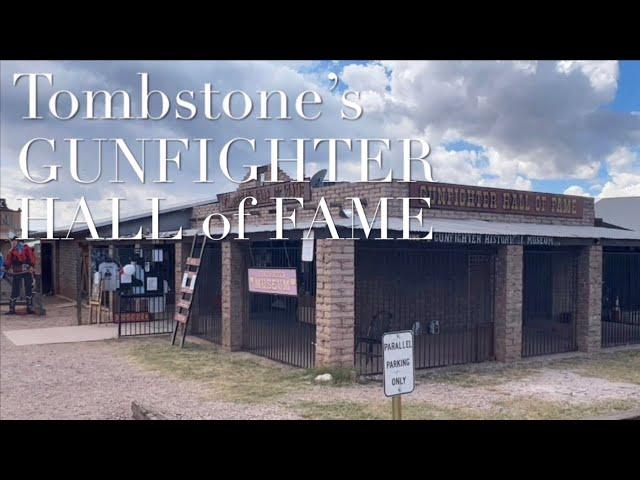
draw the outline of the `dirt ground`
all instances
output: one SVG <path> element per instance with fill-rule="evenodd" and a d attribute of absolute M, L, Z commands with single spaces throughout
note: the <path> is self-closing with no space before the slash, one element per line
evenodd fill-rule
<path fill-rule="evenodd" d="M 390 417 L 390 401 L 384 397 L 379 378 L 355 384 L 345 372 L 333 372 L 337 381 L 334 385 L 314 385 L 313 378 L 320 371 L 307 371 L 288 367 L 241 352 L 227 353 L 210 344 L 190 341 L 184 350 L 169 347 L 167 335 L 81 343 L 17 346 L 0 334 L 0 419 L 131 419 L 131 402 L 136 401 L 171 418 L 200 419 L 385 419 Z M 640 348 L 631 348 L 587 356 L 582 354 L 524 361 L 516 365 L 489 363 L 418 372 L 416 390 L 403 398 L 404 418 L 421 419 L 545 419 L 586 418 L 640 408 Z M 0 315 L 1 331 L 75 324 L 75 305 L 58 299 L 47 299 L 47 317 Z"/>

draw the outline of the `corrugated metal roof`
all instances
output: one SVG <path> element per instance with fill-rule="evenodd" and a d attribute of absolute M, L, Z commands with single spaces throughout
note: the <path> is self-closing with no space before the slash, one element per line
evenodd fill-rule
<path fill-rule="evenodd" d="M 199 206 L 218 203 L 217 199 L 210 199 L 203 200 L 196 202 L 191 201 L 187 203 L 176 204 L 165 208 L 161 208 L 159 213 L 164 214 Z M 127 222 L 141 219 L 151 217 L 151 212 L 145 212 L 120 218 L 120 224 Z M 112 218 L 105 218 L 94 222 L 96 228 L 107 226 L 112 224 Z M 88 227 L 82 223 L 81 225 L 74 228 L 70 231 L 73 233 L 89 231 Z M 39 231 L 30 234 L 37 236 L 46 235 L 46 231 Z M 67 229 L 56 229 L 56 233 L 62 232 L 66 233 L 68 230 L 68 226 Z"/>
<path fill-rule="evenodd" d="M 612 198 L 605 198 L 598 200 L 595 204 L 595 214 L 597 218 L 602 218 L 604 222 L 637 231 L 640 231 L 640 197 L 614 197 Z"/>
<path fill-rule="evenodd" d="M 411 232 L 428 232 L 431 226 L 434 232 L 482 234 L 497 235 L 522 235 L 564 238 L 608 239 L 625 240 L 640 240 L 640 232 L 612 228 L 585 226 L 573 226 L 527 223 L 504 223 L 479 220 L 463 219 L 425 218 L 422 228 L 416 225 L 411 228 Z M 265 224 L 257 226 L 245 226 L 245 233 L 269 232 L 275 231 L 275 224 Z M 304 230 L 310 227 L 311 221 L 300 221 L 295 228 L 289 221 L 284 224 L 284 230 Z M 388 227 L 390 231 L 402 231 L 402 218 L 388 218 Z M 338 218 L 333 220 L 337 227 L 351 228 L 353 221 L 349 218 Z M 182 236 L 203 235 L 202 229 L 185 229 Z M 211 234 L 216 236 L 221 234 L 222 228 L 212 227 Z M 177 231 L 163 232 L 160 236 L 169 237 L 175 235 Z M 380 221 L 376 220 L 373 225 L 374 229 L 380 229 Z M 324 228 L 323 223 L 317 222 L 313 228 Z M 237 234 L 237 227 L 232 227 L 231 232 Z"/>

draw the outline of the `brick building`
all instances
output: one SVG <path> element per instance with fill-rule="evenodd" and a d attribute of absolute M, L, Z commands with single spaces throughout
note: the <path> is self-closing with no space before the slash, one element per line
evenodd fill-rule
<path fill-rule="evenodd" d="M 244 184 L 236 191 L 218 195 L 217 200 L 184 207 L 179 221 L 164 229 L 168 237 L 180 226 L 187 227 L 183 241 L 78 241 L 89 249 L 107 249 L 122 265 L 139 256 L 141 266 L 149 261 L 143 250 L 167 249 L 164 258 L 171 263 L 166 279 L 174 296 L 163 300 L 162 326 L 158 327 L 158 315 L 145 314 L 136 321 L 154 325 L 143 333 L 170 332 L 175 293 L 180 291 L 184 265 L 194 236 L 202 239 L 202 222 L 211 214 L 225 213 L 232 222 L 231 235 L 221 241 L 207 240 L 195 288 L 189 325 L 190 332 L 233 350 L 244 350 L 301 367 L 324 366 L 353 368 L 365 374 L 382 371 L 380 338 L 384 331 L 412 329 L 415 334 L 415 355 L 417 368 L 494 360 L 509 362 L 528 356 L 574 351 L 590 352 L 613 345 L 640 343 L 640 232 L 597 223 L 592 198 L 424 182 L 358 183 L 296 183 L 280 172 L 281 183 L 268 183 L 269 169 L 262 167 L 259 180 Z M 423 209 L 424 226 L 413 223 L 411 237 L 423 236 L 433 228 L 432 240 L 403 239 L 403 201 L 389 199 L 387 224 L 390 240 L 379 239 L 384 226 L 379 217 L 373 222 L 368 240 L 349 199 L 359 197 L 369 220 L 373 219 L 380 198 L 431 197 L 431 209 L 413 199 L 408 213 Z M 276 208 L 270 197 L 303 197 L 305 206 L 285 202 L 284 216 L 296 211 L 296 226 L 285 220 L 285 240 L 275 240 Z M 66 274 L 64 248 L 77 252 L 79 247 L 57 241 L 58 283 L 73 290 L 75 283 Z M 245 229 L 248 239 L 237 240 L 237 203 L 247 195 L 258 198 L 258 206 L 246 205 Z M 313 220 L 321 197 L 327 202 L 339 239 L 331 238 L 331 225 Z M 211 235 L 220 234 L 220 222 L 214 216 Z M 312 225 L 313 239 L 303 237 Z M 137 296 L 149 295 L 143 285 Z M 144 310 L 150 303 L 136 302 Z"/>
<path fill-rule="evenodd" d="M 5 256 L 10 248 L 10 241 L 8 237 L 9 232 L 20 233 L 20 217 L 21 213 L 20 208 L 16 210 L 9 208 L 4 198 L 0 198 L 0 252 Z"/>

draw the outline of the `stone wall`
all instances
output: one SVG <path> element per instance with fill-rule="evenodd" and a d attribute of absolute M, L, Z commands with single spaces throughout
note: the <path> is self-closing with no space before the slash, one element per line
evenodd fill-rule
<path fill-rule="evenodd" d="M 494 334 L 495 342 L 494 347 L 496 360 L 506 362 L 514 361 L 521 358 L 522 344 L 522 303 L 523 271 L 523 246 L 499 246 L 496 258 L 496 276 Z"/>
<path fill-rule="evenodd" d="M 312 220 L 320 198 L 324 197 L 335 219 L 338 216 L 341 208 L 351 209 L 351 201 L 346 199 L 359 196 L 370 219 L 381 197 L 398 198 L 409 196 L 409 184 L 402 182 L 379 183 L 343 182 L 344 183 L 327 184 L 311 190 L 311 199 L 305 203 L 305 208 L 300 208 L 295 204 L 285 206 L 285 212 L 291 212 L 295 207 L 298 220 Z M 585 198 L 583 217 L 578 219 L 541 216 L 452 210 L 422 207 L 424 218 L 472 219 L 508 223 L 532 223 L 577 226 L 575 225 L 594 226 L 594 202 L 592 198 Z M 245 218 L 246 225 L 275 225 L 275 203 L 246 210 L 251 215 Z M 220 211 L 217 202 L 194 207 L 193 211 L 192 228 L 201 228 L 202 222 L 207 215 Z M 402 200 L 390 200 L 388 206 L 388 216 L 402 217 Z M 237 225 L 237 217 L 232 217 L 235 212 L 224 212 L 232 222 L 232 226 Z M 419 209 L 411 208 L 411 214 L 417 214 Z M 249 188 L 243 185 L 242 189 Z"/>
<path fill-rule="evenodd" d="M 80 268 L 82 251 L 78 241 L 72 240 L 61 240 L 56 242 L 57 246 L 56 251 L 58 256 L 57 261 L 54 258 L 57 268 L 55 275 L 55 285 L 56 293 L 70 299 L 75 300 L 78 294 L 78 272 Z M 41 261 L 41 259 L 36 260 Z"/>
<path fill-rule="evenodd" d="M 222 346 L 230 351 L 240 350 L 242 346 L 242 332 L 248 304 L 248 295 L 246 287 L 246 267 L 245 254 L 246 246 L 238 241 L 232 240 L 222 242 L 222 286 L 221 290 L 222 302 Z"/>
<path fill-rule="evenodd" d="M 580 351 L 589 352 L 598 351 L 601 347 L 601 322 L 602 300 L 602 246 L 593 245 L 582 248 L 578 257 L 577 300 L 577 343 Z"/>
<path fill-rule="evenodd" d="M 354 360 L 355 293 L 355 241 L 349 240 L 341 240 L 323 239 L 316 242 L 316 266 L 317 270 L 316 297 L 316 367 L 339 367 L 352 368 Z"/>

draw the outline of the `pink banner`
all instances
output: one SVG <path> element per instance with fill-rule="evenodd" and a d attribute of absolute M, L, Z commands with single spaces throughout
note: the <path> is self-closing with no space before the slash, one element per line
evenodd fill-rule
<path fill-rule="evenodd" d="M 296 269 L 266 269 L 248 268 L 249 292 L 293 296 L 297 296 L 297 280 Z"/>

